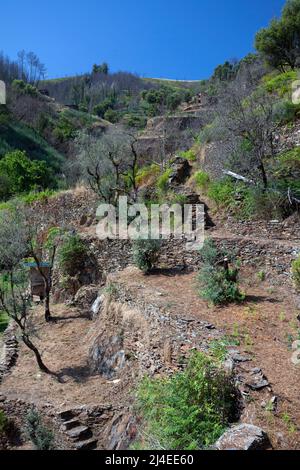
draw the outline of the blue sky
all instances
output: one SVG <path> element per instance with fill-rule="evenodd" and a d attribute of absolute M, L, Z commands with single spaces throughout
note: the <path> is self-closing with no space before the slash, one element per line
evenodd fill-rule
<path fill-rule="evenodd" d="M 279 16 L 285 0 L 108 0 L 53 0 L 49 1 L 25 0 L 0 0 L 0 15 L 1 19 L 0 36 L 0 49 L 14 59 L 18 50 L 22 49 L 35 51 L 47 67 L 49 77 L 65 76 L 89 71 L 94 63 L 108 62 L 112 71 L 125 70 L 137 73 L 142 76 L 181 79 L 201 79 L 209 77 L 215 67 L 229 58 L 241 58 L 253 49 L 254 33 L 262 27 L 267 25 L 272 17 Z"/>

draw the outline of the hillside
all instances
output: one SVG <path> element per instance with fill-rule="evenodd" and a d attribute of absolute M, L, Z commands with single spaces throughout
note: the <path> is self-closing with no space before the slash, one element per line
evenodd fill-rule
<path fill-rule="evenodd" d="M 210 79 L 197 81 L 142 78 L 129 72 L 111 72 L 108 63 L 95 64 L 87 74 L 45 80 L 45 67 L 34 53 L 21 51 L 16 62 L 0 54 L 0 78 L 7 83 L 7 103 L 0 106 L 0 450 L 107 450 L 135 455 L 136 451 L 187 452 L 213 450 L 300 450 L 300 441 L 300 91 L 300 0 L 288 0 L 280 17 L 255 34 L 255 53 L 217 65 Z"/>

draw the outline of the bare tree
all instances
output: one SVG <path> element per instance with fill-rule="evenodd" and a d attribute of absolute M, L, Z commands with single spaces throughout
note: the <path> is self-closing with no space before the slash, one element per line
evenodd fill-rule
<path fill-rule="evenodd" d="M 27 253 L 28 248 L 27 241 L 27 232 L 24 219 L 17 211 L 1 211 L 0 216 L 0 307 L 8 316 L 14 320 L 20 329 L 21 333 L 21 338 L 24 343 L 35 355 L 40 370 L 46 373 L 51 373 L 42 360 L 41 355 L 37 348 L 33 343 L 30 338 L 33 332 L 29 319 L 30 299 L 28 291 L 28 274 L 25 270 L 22 264 L 22 259 Z"/>
<path fill-rule="evenodd" d="M 81 133 L 76 140 L 77 154 L 77 168 L 80 168 L 82 177 L 89 185 L 91 189 L 99 195 L 102 200 L 109 203 L 116 204 L 120 195 L 125 194 L 134 202 L 137 198 L 138 187 L 136 182 L 138 162 L 138 153 L 136 147 L 137 139 L 135 135 L 119 130 L 106 133 L 100 138 L 98 138 L 86 133 Z"/>
<path fill-rule="evenodd" d="M 223 139 L 227 142 L 227 149 L 231 155 L 231 159 L 238 170 L 244 170 L 251 178 L 261 183 L 265 190 L 268 186 L 268 177 L 266 169 L 266 163 L 267 159 L 274 156 L 277 134 L 280 124 L 277 118 L 277 101 L 261 87 L 254 91 L 250 95 L 248 91 L 240 82 L 236 81 L 226 89 L 226 94 L 220 102 L 218 113 L 218 121 L 224 131 Z"/>
<path fill-rule="evenodd" d="M 36 264 L 36 267 L 43 279 L 45 288 L 44 291 L 45 298 L 44 299 L 45 319 L 46 323 L 52 320 L 50 308 L 50 296 L 52 288 L 52 284 L 54 264 L 58 246 L 61 240 L 61 229 L 54 227 L 44 230 L 36 230 L 36 226 L 33 230 L 31 224 L 28 229 L 28 255 L 33 258 Z M 44 268 L 46 262 L 46 271 Z"/>

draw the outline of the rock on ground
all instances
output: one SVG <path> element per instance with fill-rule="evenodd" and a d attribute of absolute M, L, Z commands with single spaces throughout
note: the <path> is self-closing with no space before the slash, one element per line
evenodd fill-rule
<path fill-rule="evenodd" d="M 234 426 L 225 432 L 219 439 L 216 443 L 214 447 L 218 450 L 262 450 L 270 448 L 271 446 L 269 439 L 266 433 L 260 428 L 256 426 L 248 424 L 239 424 L 241 425 Z"/>

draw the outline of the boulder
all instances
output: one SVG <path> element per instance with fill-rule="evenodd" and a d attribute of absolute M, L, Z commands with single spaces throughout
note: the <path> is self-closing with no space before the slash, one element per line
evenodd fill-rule
<path fill-rule="evenodd" d="M 98 297 L 99 287 L 98 287 L 94 285 L 89 285 L 91 286 L 82 286 L 77 292 L 74 298 L 74 304 L 78 307 L 90 312 L 91 308 L 93 304 L 97 298 Z"/>
<path fill-rule="evenodd" d="M 249 424 L 241 424 L 232 427 L 223 434 L 216 443 L 214 447 L 217 450 L 263 450 L 271 448 L 271 444 L 267 435 L 262 429 L 256 426 Z"/>
<path fill-rule="evenodd" d="M 191 166 L 187 160 L 181 157 L 177 157 L 172 161 L 171 168 L 171 173 L 169 179 L 169 184 L 181 184 L 183 183 L 189 178 L 191 170 Z"/>

